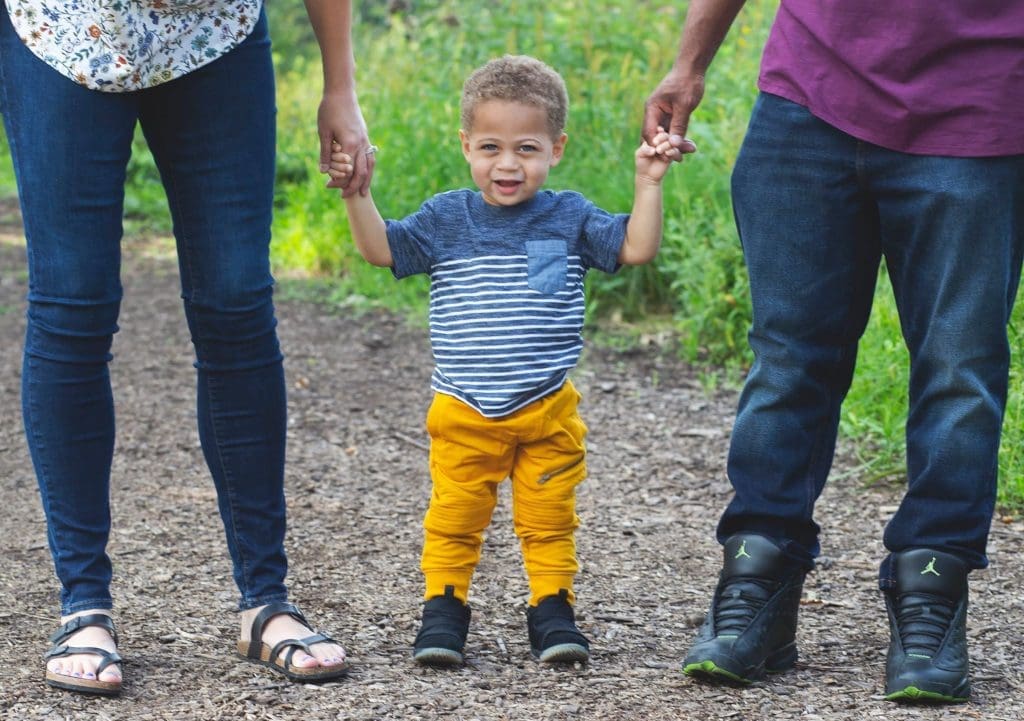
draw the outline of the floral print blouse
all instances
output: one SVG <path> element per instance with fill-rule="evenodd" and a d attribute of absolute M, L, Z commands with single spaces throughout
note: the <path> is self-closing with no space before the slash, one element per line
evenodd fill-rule
<path fill-rule="evenodd" d="M 132 91 L 155 86 L 181 76 L 214 60 L 238 45 L 250 34 L 260 15 L 262 0 L 5 0 L 13 26 L 25 44 L 35 55 L 67 77 L 91 89 L 112 92 Z"/>

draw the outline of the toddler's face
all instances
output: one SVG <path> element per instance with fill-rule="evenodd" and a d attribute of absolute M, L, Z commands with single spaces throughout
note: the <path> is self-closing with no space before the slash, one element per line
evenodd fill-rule
<path fill-rule="evenodd" d="M 480 189 L 486 202 L 493 205 L 512 206 L 532 198 L 546 181 L 550 169 L 560 161 L 567 138 L 564 133 L 557 139 L 551 139 L 546 113 L 543 109 L 515 102 L 499 100 L 487 100 L 474 108 L 472 131 L 460 130 L 464 156 L 469 164 L 473 181 Z"/>

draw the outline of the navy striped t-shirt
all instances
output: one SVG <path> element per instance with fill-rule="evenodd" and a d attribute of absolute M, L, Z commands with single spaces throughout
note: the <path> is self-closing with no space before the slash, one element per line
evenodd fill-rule
<path fill-rule="evenodd" d="M 542 191 L 528 201 L 514 206 L 487 205 L 479 192 L 463 189 L 440 194 L 425 202 L 417 212 L 401 220 L 385 222 L 396 279 L 425 272 L 431 279 L 429 312 L 431 340 L 435 363 L 431 388 L 462 400 L 489 418 L 503 417 L 560 388 L 581 354 L 584 313 L 583 277 L 590 267 L 611 273 L 618 269 L 618 257 L 629 215 L 611 215 L 573 191 Z"/>

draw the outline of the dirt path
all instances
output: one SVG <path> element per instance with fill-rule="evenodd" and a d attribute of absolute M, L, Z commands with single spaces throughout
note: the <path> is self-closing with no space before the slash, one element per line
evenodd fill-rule
<path fill-rule="evenodd" d="M 133 246 L 125 259 L 126 298 L 112 366 L 120 429 L 113 476 L 115 593 L 128 681 L 121 700 L 96 700 L 51 690 L 42 683 L 41 651 L 55 624 L 57 597 L 35 483 L 21 434 L 19 384 L 26 275 L 16 227 L 9 227 L 0 241 L 0 498 L 5 513 L 0 540 L 0 636 L 5 659 L 0 709 L 9 719 L 657 719 L 1021 719 L 1023 706 L 1024 524 L 996 522 L 991 545 L 992 568 L 973 575 L 970 625 L 975 700 L 957 708 L 905 709 L 880 700 L 887 629 L 874 581 L 883 526 L 898 496 L 894 489 L 859 489 L 855 478 L 835 479 L 818 508 L 825 557 L 807 583 L 800 629 L 801 660 L 793 671 L 743 690 L 695 683 L 680 675 L 679 662 L 705 609 L 721 557 L 713 538 L 714 523 L 730 492 L 722 470 L 735 399 L 731 393 L 705 394 L 689 369 L 652 351 L 620 355 L 591 349 L 574 377 L 584 395 L 583 412 L 590 426 L 590 478 L 581 490 L 579 614 L 595 650 L 592 663 L 583 669 L 545 669 L 530 661 L 523 613 L 526 591 L 504 487 L 473 590 L 474 619 L 465 669 L 445 672 L 416 668 L 408 657 L 420 606 L 419 526 L 429 493 L 423 419 L 428 400 L 429 350 L 424 332 L 379 314 L 361 318 L 313 304 L 283 300 L 279 304 L 290 396 L 288 488 L 293 596 L 310 616 L 345 642 L 356 665 L 350 679 L 323 687 L 292 685 L 234 657 L 234 595 L 213 492 L 201 459 L 193 420 L 192 355 L 181 311 L 174 262 Z"/>

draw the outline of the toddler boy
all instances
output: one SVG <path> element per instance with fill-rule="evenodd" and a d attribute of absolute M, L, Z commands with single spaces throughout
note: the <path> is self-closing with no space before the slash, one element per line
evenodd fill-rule
<path fill-rule="evenodd" d="M 433 492 L 424 522 L 425 538 L 421 564 L 426 586 L 422 624 L 414 646 L 414 659 L 423 664 L 460 665 L 470 619 L 468 590 L 495 503 L 498 483 L 511 478 L 515 532 L 520 540 L 531 592 L 527 616 L 532 655 L 545 662 L 581 662 L 589 659 L 589 643 L 575 625 L 573 583 L 578 567 L 575 552 L 575 488 L 586 476 L 584 437 L 587 430 L 576 409 L 580 395 L 566 376 L 580 358 L 584 312 L 584 275 L 591 267 L 613 274 L 621 264 L 642 264 L 654 259 L 662 237 L 662 180 L 671 161 L 680 157 L 664 132 L 635 151 L 635 193 L 632 214 L 611 215 L 576 193 L 541 190 L 551 168 L 560 163 L 566 144 L 567 93 L 560 75 L 543 63 L 527 56 L 504 56 L 474 71 L 463 87 L 460 140 L 476 189 L 439 193 L 406 219 L 383 221 L 370 194 L 345 197 L 354 242 L 369 263 L 392 268 L 396 279 L 423 272 L 430 276 L 430 337 L 436 365 L 431 379 L 435 395 L 427 417 Z M 341 179 L 352 173 L 353 159 L 339 150 L 332 155 L 330 174 Z"/>

